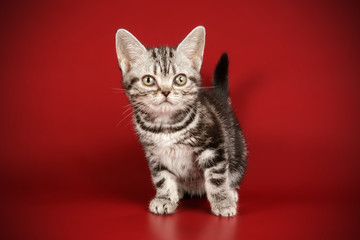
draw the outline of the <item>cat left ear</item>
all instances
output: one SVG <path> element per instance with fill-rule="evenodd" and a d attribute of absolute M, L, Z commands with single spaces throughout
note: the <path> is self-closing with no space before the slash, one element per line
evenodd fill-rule
<path fill-rule="evenodd" d="M 202 63 L 203 56 L 205 44 L 205 28 L 202 26 L 198 26 L 190 32 L 184 40 L 178 45 L 177 50 L 177 51 L 181 52 L 191 60 L 192 60 L 195 67 L 200 71 L 200 70 Z"/>
<path fill-rule="evenodd" d="M 116 48 L 117 56 L 121 70 L 125 73 L 129 71 L 131 66 L 137 59 L 141 57 L 145 54 L 147 50 L 146 49 L 131 33 L 124 29 L 119 29 L 116 34 Z"/>

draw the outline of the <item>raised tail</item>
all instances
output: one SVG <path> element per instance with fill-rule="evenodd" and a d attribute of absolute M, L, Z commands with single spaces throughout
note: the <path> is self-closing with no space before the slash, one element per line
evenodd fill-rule
<path fill-rule="evenodd" d="M 229 64 L 228 57 L 227 53 L 223 53 L 215 69 L 213 80 L 213 82 L 214 92 L 221 97 L 227 99 L 229 95 L 228 88 L 228 66 Z"/>

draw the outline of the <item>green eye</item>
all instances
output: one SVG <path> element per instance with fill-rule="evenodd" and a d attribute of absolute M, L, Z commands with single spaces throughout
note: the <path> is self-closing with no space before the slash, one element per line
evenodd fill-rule
<path fill-rule="evenodd" d="M 144 76 L 142 80 L 143 82 L 146 86 L 150 86 L 155 85 L 155 79 L 153 77 L 149 76 Z"/>
<path fill-rule="evenodd" d="M 179 86 L 185 85 L 187 81 L 187 79 L 185 75 L 183 74 L 179 74 L 181 75 L 176 76 L 174 80 L 174 83 Z"/>

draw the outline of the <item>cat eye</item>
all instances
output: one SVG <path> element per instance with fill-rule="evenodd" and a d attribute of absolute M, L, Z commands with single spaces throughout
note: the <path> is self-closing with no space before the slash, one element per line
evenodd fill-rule
<path fill-rule="evenodd" d="M 174 80 L 174 83 L 179 86 L 185 85 L 187 81 L 187 79 L 185 75 L 183 74 L 179 74 L 181 75 L 176 76 Z"/>
<path fill-rule="evenodd" d="M 150 76 L 144 76 L 142 80 L 143 83 L 147 86 L 151 86 L 155 85 L 156 82 L 154 78 Z"/>

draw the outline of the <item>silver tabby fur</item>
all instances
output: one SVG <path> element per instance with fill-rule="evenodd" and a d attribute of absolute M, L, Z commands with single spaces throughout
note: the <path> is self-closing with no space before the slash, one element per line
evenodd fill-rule
<path fill-rule="evenodd" d="M 124 29 L 119 29 L 116 34 L 116 47 L 119 64 L 123 77 L 123 84 L 127 95 L 133 107 L 133 116 L 136 132 L 145 151 L 154 184 L 156 188 L 156 195 L 149 205 L 150 211 L 156 214 L 170 214 L 174 212 L 180 199 L 185 195 L 196 196 L 206 195 L 211 205 L 212 212 L 216 215 L 223 216 L 235 216 L 238 198 L 237 190 L 246 168 L 246 157 L 247 153 L 244 138 L 231 107 L 227 86 L 228 59 L 226 53 L 222 56 L 215 71 L 212 90 L 201 88 L 201 77 L 200 73 L 205 43 L 205 27 L 199 26 L 192 31 L 176 48 L 164 47 L 147 49 L 130 33 Z M 174 79 L 180 74 L 186 77 L 187 82 L 182 86 L 175 84 Z M 155 80 L 155 84 L 148 86 L 142 81 L 145 76 L 150 76 Z"/>

